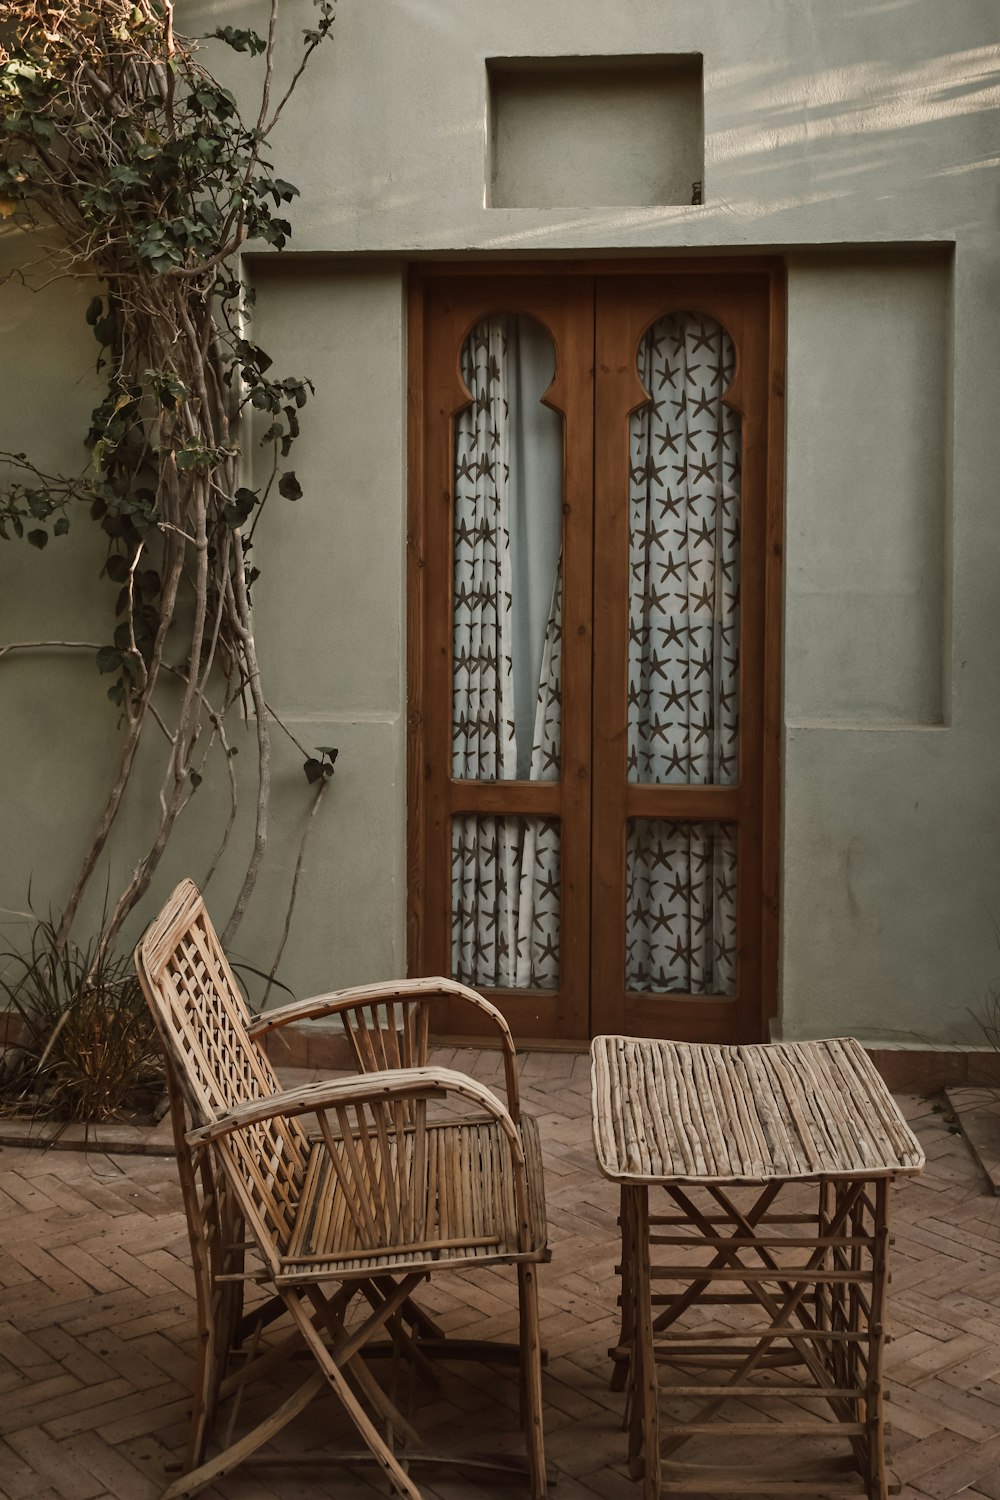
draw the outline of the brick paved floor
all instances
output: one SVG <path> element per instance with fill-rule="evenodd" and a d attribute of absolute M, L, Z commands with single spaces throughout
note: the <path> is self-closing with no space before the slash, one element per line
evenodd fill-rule
<path fill-rule="evenodd" d="M 164 1467 L 181 1447 L 185 1426 L 193 1328 L 186 1237 L 172 1160 L 8 1148 L 0 1151 L 0 1496 L 7 1500 L 155 1500 L 164 1486 Z M 1000 1500 L 1000 1199 L 990 1196 L 965 1144 L 930 1101 L 907 1097 L 903 1102 L 928 1151 L 927 1173 L 897 1188 L 890 1363 L 893 1462 L 909 1500 L 965 1495 Z M 543 1335 L 549 1354 L 545 1385 L 548 1457 L 559 1474 L 554 1500 L 638 1500 L 639 1489 L 625 1472 L 621 1397 L 608 1391 L 606 1350 L 616 1337 L 617 1191 L 596 1173 L 590 1144 L 588 1059 L 535 1052 L 522 1059 L 524 1105 L 541 1118 L 553 1260 L 540 1274 Z M 421 1391 L 415 1416 L 431 1447 L 523 1451 L 516 1423 L 517 1394 L 512 1372 L 469 1365 L 443 1369 L 441 1389 Z M 246 1467 L 205 1492 L 210 1500 L 363 1500 L 386 1491 L 369 1471 L 326 1470 Z M 440 1279 L 424 1299 L 452 1334 L 516 1338 L 516 1297 L 511 1273 Z M 421 1479 L 429 1498 L 468 1500 L 477 1494 L 510 1500 L 523 1489 L 437 1471 Z M 337 1439 L 336 1416 L 328 1401 L 305 1412 L 288 1440 L 301 1451 Z M 496 1057 L 463 1053 L 460 1065 L 487 1081 L 496 1079 Z"/>

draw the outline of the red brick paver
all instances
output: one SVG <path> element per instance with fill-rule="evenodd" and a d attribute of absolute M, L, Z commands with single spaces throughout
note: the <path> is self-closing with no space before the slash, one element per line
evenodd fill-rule
<path fill-rule="evenodd" d="M 194 1329 L 186 1236 L 173 1162 L 164 1158 L 0 1148 L 0 1500 L 157 1500 L 184 1439 Z M 907 1500 L 963 1496 L 1000 1500 L 1000 1200 L 991 1195 L 965 1144 L 930 1101 L 908 1097 L 902 1101 L 928 1152 L 927 1173 L 897 1187 L 889 1362 L 893 1460 Z M 640 1489 L 625 1473 L 621 1397 L 609 1391 L 607 1349 L 616 1339 L 617 1192 L 596 1171 L 590 1142 L 588 1058 L 535 1053 L 520 1060 L 524 1106 L 539 1117 L 544 1146 L 553 1261 L 540 1275 L 543 1336 L 549 1355 L 545 1384 L 548 1457 L 559 1474 L 554 1500 L 639 1500 Z M 443 1370 L 439 1390 L 420 1390 L 415 1419 L 431 1449 L 521 1452 L 515 1379 L 507 1369 L 457 1365 Z M 305 1469 L 248 1466 L 205 1492 L 209 1500 L 362 1500 L 387 1491 L 370 1470 L 331 1470 L 322 1463 Z M 516 1297 L 511 1273 L 437 1279 L 423 1299 L 451 1334 L 516 1339 Z M 441 1500 L 512 1499 L 524 1489 L 441 1469 L 419 1476 L 426 1493 Z M 330 1402 L 313 1404 L 288 1436 L 289 1447 L 306 1452 L 337 1437 L 336 1415 Z M 436 1060 L 455 1063 L 491 1083 L 499 1077 L 495 1055 L 441 1053 Z"/>

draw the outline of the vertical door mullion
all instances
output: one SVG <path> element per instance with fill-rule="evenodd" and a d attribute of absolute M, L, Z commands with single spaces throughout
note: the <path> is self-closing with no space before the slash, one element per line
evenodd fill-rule
<path fill-rule="evenodd" d="M 594 687 L 593 897 L 594 920 L 591 943 L 591 1023 L 593 1034 L 621 1029 L 625 955 L 627 743 L 628 578 L 629 562 L 629 412 L 647 399 L 635 366 L 634 311 L 620 291 L 620 281 L 598 280 L 595 306 L 594 633 L 593 670 Z"/>
<path fill-rule="evenodd" d="M 762 1033 L 761 983 L 764 731 L 766 667 L 764 649 L 767 518 L 767 392 L 769 300 L 767 288 L 755 287 L 752 295 L 746 295 L 741 323 L 738 372 L 729 397 L 742 410 L 741 539 L 740 721 L 740 765 L 741 813 L 738 854 L 739 885 L 737 918 L 739 983 L 737 990 L 734 1041 L 757 1041 Z"/>
<path fill-rule="evenodd" d="M 581 278 L 562 292 L 566 300 L 561 344 L 557 344 L 557 368 L 552 397 L 564 414 L 564 552 L 562 746 L 562 840 L 561 880 L 565 919 L 561 929 L 562 994 L 559 1039 L 585 1039 L 589 1036 L 591 895 L 592 677 L 592 621 L 594 466 L 593 396 L 594 382 L 593 339 L 593 281 Z"/>

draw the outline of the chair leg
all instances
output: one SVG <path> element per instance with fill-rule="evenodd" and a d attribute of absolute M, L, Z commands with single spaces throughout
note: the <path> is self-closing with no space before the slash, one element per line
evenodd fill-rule
<path fill-rule="evenodd" d="M 198 1166 L 185 1139 L 186 1122 L 183 1103 L 176 1077 L 168 1064 L 166 1072 L 172 1131 L 182 1196 L 184 1200 L 192 1260 L 197 1320 L 192 1406 L 183 1467 L 187 1471 L 195 1469 L 204 1459 L 218 1401 L 218 1395 L 227 1357 L 228 1305 L 219 1297 L 213 1274 L 211 1213 L 214 1195 L 214 1183 L 210 1180 L 205 1183 L 206 1205 L 204 1211 L 198 1195 L 197 1182 Z M 201 1163 L 203 1173 L 207 1170 L 204 1157 Z"/>
<path fill-rule="evenodd" d="M 423 1500 L 421 1493 L 400 1465 L 395 1456 L 380 1435 L 351 1389 L 342 1370 L 332 1356 L 296 1292 L 286 1291 L 283 1295 L 290 1313 L 317 1362 L 321 1370 L 368 1449 L 397 1489 L 410 1500 Z"/>
<path fill-rule="evenodd" d="M 547 1493 L 547 1480 L 545 1464 L 541 1374 L 541 1344 L 538 1305 L 536 1264 L 522 1261 L 518 1266 L 519 1304 L 522 1358 L 521 1373 L 523 1394 L 522 1399 L 532 1487 L 532 1500 L 543 1500 Z"/>
<path fill-rule="evenodd" d="M 164 1491 L 161 1500 L 190 1500 L 215 1481 L 237 1468 L 287 1426 L 324 1388 L 324 1379 L 320 1371 L 311 1376 L 276 1410 L 243 1437 L 194 1469 L 185 1473 Z"/>

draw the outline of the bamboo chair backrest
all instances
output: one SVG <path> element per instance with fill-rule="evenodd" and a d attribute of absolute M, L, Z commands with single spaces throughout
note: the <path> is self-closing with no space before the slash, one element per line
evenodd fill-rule
<path fill-rule="evenodd" d="M 337 1195 L 353 1227 L 357 1246 L 362 1250 L 417 1250 L 425 1238 L 427 1202 L 417 1202 L 411 1184 L 425 1182 L 428 1142 L 426 1100 L 397 1100 L 353 1103 L 319 1115 L 320 1126 L 339 1191 Z"/>
<path fill-rule="evenodd" d="M 419 996 L 412 999 L 398 997 L 343 1010 L 339 1014 L 360 1072 L 365 1073 L 426 1065 L 429 1051 L 429 1023 L 430 1009 L 427 997 Z M 409 1126 L 423 1126 L 425 1107 L 420 1101 L 406 1100 L 399 1108 L 398 1119 Z"/>
<path fill-rule="evenodd" d="M 377 1004 L 365 1004 L 339 1012 L 360 1071 L 365 1073 L 404 1067 L 424 1066 L 427 1062 L 429 1041 L 429 1006 L 426 996 L 418 996 L 411 999 L 400 997 L 384 999 Z"/>
<path fill-rule="evenodd" d="M 197 888 L 188 880 L 181 883 L 135 949 L 135 961 L 140 980 L 194 1124 L 208 1125 L 247 1101 L 269 1098 L 280 1092 L 280 1085 L 266 1056 L 247 1034 L 250 1015 Z M 297 1119 L 276 1118 L 237 1132 L 226 1141 L 223 1152 L 234 1175 L 245 1215 L 263 1240 L 275 1240 L 282 1249 L 290 1232 L 294 1209 L 301 1192 L 309 1149 L 305 1132 Z"/>
<path fill-rule="evenodd" d="M 346 1209 L 360 1248 L 416 1248 L 424 1237 L 426 1205 L 415 1203 L 409 1185 L 412 1180 L 423 1181 L 427 1149 L 427 1099 L 418 1097 L 349 1105 L 335 1111 L 336 1136 L 326 1115 L 320 1115 L 320 1125 Z M 429 1001 L 425 995 L 409 998 L 397 996 L 357 1004 L 338 1011 L 360 1074 L 426 1065 L 429 1047 Z"/>

